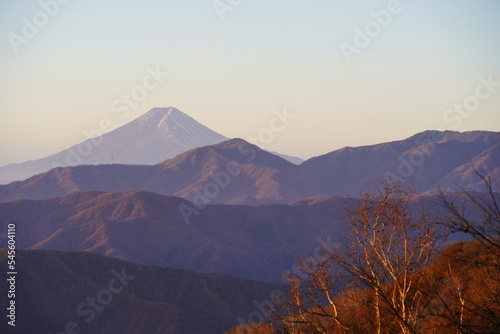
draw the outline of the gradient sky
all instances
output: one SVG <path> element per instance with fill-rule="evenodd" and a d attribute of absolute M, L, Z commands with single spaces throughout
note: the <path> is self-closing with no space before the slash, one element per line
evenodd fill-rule
<path fill-rule="evenodd" d="M 356 146 L 406 138 L 425 129 L 484 130 L 500 131 L 500 86 L 467 117 L 450 123 L 443 119 L 446 110 L 473 94 L 481 76 L 500 80 L 500 0 L 401 0 L 402 11 L 348 64 L 339 47 L 342 42 L 353 44 L 356 27 L 364 28 L 373 18 L 370 13 L 388 8 L 389 1 L 318 0 L 309 2 L 290 0 L 243 0 L 220 19 L 211 0 L 187 1 L 74 0 L 60 6 L 58 13 L 16 52 L 9 41 L 10 32 L 21 36 L 24 16 L 30 21 L 41 9 L 40 2 L 31 0 L 0 1 L 0 165 L 44 157 L 87 139 L 81 131 L 96 128 L 102 118 L 110 118 L 118 126 L 130 121 L 156 106 L 174 106 L 216 131 L 228 137 L 249 138 L 268 126 L 274 108 L 287 107 L 297 118 L 266 147 L 279 152 L 307 158 L 347 146 Z M 141 83 L 148 67 L 158 66 L 171 74 L 123 119 L 112 112 L 111 103 Z"/>

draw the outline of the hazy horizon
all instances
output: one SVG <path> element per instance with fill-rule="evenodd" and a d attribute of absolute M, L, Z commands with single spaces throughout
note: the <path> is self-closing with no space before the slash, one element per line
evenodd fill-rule
<path fill-rule="evenodd" d="M 281 151 L 277 153 L 294 156 L 307 160 L 317 156 L 326 154 L 339 149 L 347 147 L 368 146 L 380 144 L 387 142 L 397 141 L 406 139 L 412 136 L 425 131 L 430 131 L 434 130 L 441 131 L 453 131 L 455 130 L 437 129 L 422 129 L 424 130 L 413 133 L 407 135 L 406 137 L 390 139 L 385 141 L 366 143 L 364 144 L 362 143 L 358 145 L 350 145 L 348 144 L 341 147 L 337 147 L 332 149 L 328 151 L 322 152 L 316 155 L 309 156 L 305 156 L 293 155 L 293 153 L 285 152 Z M 263 148 L 267 148 L 267 144 L 259 141 L 256 137 L 252 135 L 244 138 L 240 136 L 232 137 L 228 137 L 228 140 L 239 138 L 243 139 L 247 141 Z M 134 121 L 143 116 L 153 109 L 156 108 L 168 109 L 169 108 L 175 108 L 183 112 L 183 111 L 178 108 L 174 106 L 162 107 L 156 106 L 147 111 L 143 114 L 122 125 L 125 125 Z M 85 139 L 80 142 L 72 143 L 68 145 L 64 148 L 68 148 L 80 143 L 88 139 L 95 138 L 95 136 L 84 136 Z M 1 167 L 14 163 L 19 163 L 26 162 L 26 160 L 17 162 L 12 162 L 5 164 L 0 164 L 0 168 Z M 43 158 L 50 155 L 61 152 L 57 151 L 39 157 Z M 489 130 L 469 130 L 465 131 L 458 131 L 458 132 L 481 131 L 491 131 Z M 94 128 L 86 129 L 90 132 L 93 130 L 98 129 L 98 125 Z M 110 133 L 116 129 L 111 129 L 113 130 L 102 132 L 105 134 Z M 280 135 L 280 133 L 278 133 L 273 136 L 276 137 Z M 280 111 L 277 107 L 274 111 Z M 221 135 L 225 135 L 222 132 Z"/>
<path fill-rule="evenodd" d="M 347 1 L 321 1 L 311 4 L 280 1 L 271 4 L 261 1 L 233 1 L 230 7 L 226 1 L 199 1 L 179 4 L 173 1 L 138 3 L 127 1 L 95 2 L 43 0 L 0 4 L 0 58 L 2 70 L 1 89 L 0 166 L 48 156 L 85 140 L 84 132 L 98 127 L 101 119 L 109 118 L 117 127 L 129 122 L 153 108 L 173 106 L 225 137 L 247 139 L 269 125 L 274 110 L 286 108 L 296 116 L 287 128 L 278 134 L 266 149 L 306 159 L 347 146 L 358 146 L 403 139 L 425 130 L 500 131 L 500 61 L 500 2 L 492 0 L 468 1 L 374 1 L 366 5 Z M 115 111 L 125 105 L 121 98 L 138 86 L 145 87 L 146 96 L 129 104 L 126 115 Z M 360 46 L 357 27 L 372 34 L 366 46 Z M 470 111 L 453 110 L 454 106 L 468 103 Z M 346 45 L 358 50 L 346 58 Z M 25 26 L 37 21 L 34 32 Z M 156 79 L 151 78 L 151 72 L 157 72 Z"/>

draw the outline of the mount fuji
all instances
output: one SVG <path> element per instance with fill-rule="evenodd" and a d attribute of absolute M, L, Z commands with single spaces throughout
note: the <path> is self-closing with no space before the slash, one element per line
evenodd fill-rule
<path fill-rule="evenodd" d="M 32 160 L 17 164 L 11 164 L 0 168 L 0 184 L 4 184 L 18 180 L 22 180 L 34 175 L 45 172 L 55 167 L 89 164 L 108 164 L 112 163 L 133 164 L 155 164 L 197 147 L 216 144 L 228 140 L 224 136 L 206 127 L 174 107 L 167 108 L 154 108 L 138 118 L 114 130 L 99 137 L 89 139 L 65 150 L 42 159 Z"/>

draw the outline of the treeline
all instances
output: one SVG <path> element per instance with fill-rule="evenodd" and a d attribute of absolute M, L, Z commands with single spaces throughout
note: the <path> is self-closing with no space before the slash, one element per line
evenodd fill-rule
<path fill-rule="evenodd" d="M 268 321 L 263 324 L 254 324 L 235 328 L 227 333 L 291 334 L 315 333 L 344 334 L 421 334 L 500 333 L 500 207 L 499 194 L 494 192 L 491 179 L 486 175 L 478 173 L 487 188 L 485 193 L 464 192 L 458 195 L 440 194 L 443 213 L 439 221 L 432 220 L 425 210 L 410 204 L 415 192 L 396 183 L 382 185 L 377 192 L 363 194 L 361 201 L 354 207 L 346 207 L 347 222 L 350 228 L 350 237 L 339 246 L 299 261 L 296 270 L 286 276 L 287 287 L 286 299 L 268 314 Z M 442 251 L 443 240 L 454 233 L 461 233 L 473 238 L 467 243 L 459 242 Z"/>

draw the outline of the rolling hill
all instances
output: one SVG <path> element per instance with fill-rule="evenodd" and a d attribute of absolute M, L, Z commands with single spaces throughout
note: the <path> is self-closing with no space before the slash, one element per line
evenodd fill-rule
<path fill-rule="evenodd" d="M 177 269 L 146 266 L 85 252 L 37 251 L 17 251 L 16 304 L 16 327 L 7 325 L 8 318 L 4 315 L 0 319 L 0 332 L 16 334 L 79 333 L 108 334 L 134 334 L 138 333 L 165 334 L 220 334 L 238 323 L 238 317 L 245 318 L 257 309 L 254 302 L 270 300 L 277 286 L 268 283 L 222 275 L 196 273 Z M 3 310 L 7 310 L 6 272 L 2 271 L 0 289 L 1 298 L 0 305 Z M 0 267 L 7 267 L 7 249 L 0 249 Z"/>
<path fill-rule="evenodd" d="M 23 200 L 0 204 L 0 227 L 3 231 L 11 220 L 17 223 L 18 247 L 22 249 L 43 249 L 69 251 L 87 251 L 149 265 L 181 268 L 194 271 L 223 273 L 243 277 L 277 282 L 281 280 L 282 272 L 290 269 L 295 258 L 316 247 L 333 242 L 343 231 L 341 224 L 343 206 L 346 199 L 333 197 L 299 202 L 289 205 L 244 206 L 240 205 L 210 205 L 185 219 L 182 209 L 194 204 L 179 198 L 138 191 L 112 193 L 82 192 L 44 200 Z"/>

